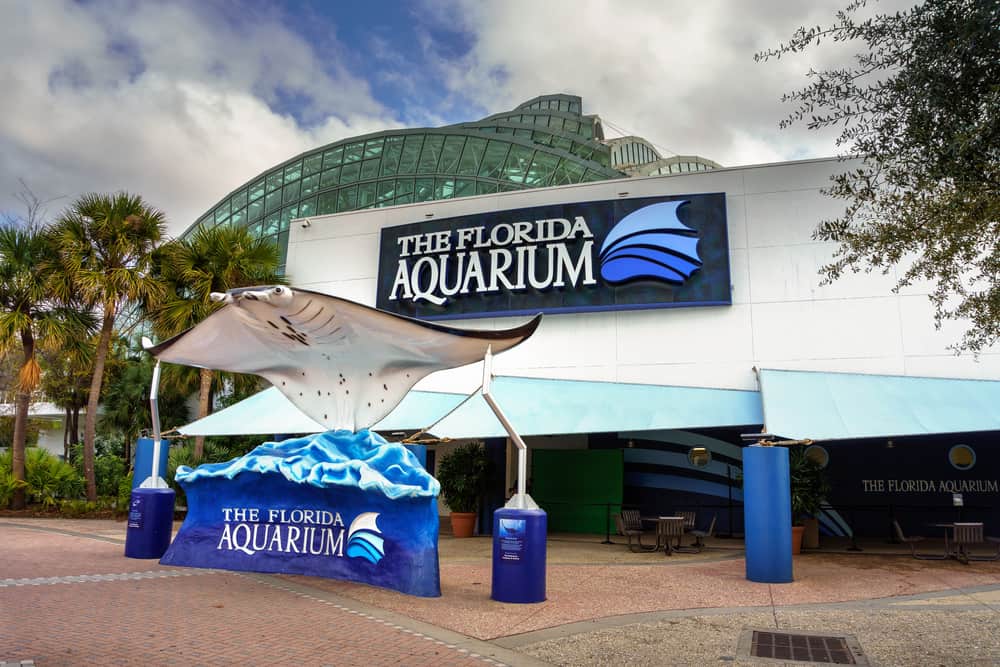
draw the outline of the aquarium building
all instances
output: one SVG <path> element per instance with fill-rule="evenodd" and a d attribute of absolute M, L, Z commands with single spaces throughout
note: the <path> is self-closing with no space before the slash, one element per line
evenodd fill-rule
<path fill-rule="evenodd" d="M 807 454 L 824 465 L 832 488 L 819 522 L 827 534 L 889 535 L 893 519 L 914 530 L 936 520 L 983 520 L 990 535 L 999 532 L 1000 353 L 990 349 L 976 358 L 951 352 L 960 330 L 935 328 L 927 284 L 894 291 L 895 273 L 851 275 L 824 285 L 818 272 L 835 248 L 811 237 L 819 221 L 839 215 L 843 206 L 821 193 L 832 175 L 849 167 L 835 158 L 725 168 L 703 157 L 666 157 L 638 137 L 606 139 L 598 116 L 583 114 L 580 97 L 557 95 L 536 98 L 511 111 L 444 128 L 391 131 L 345 140 L 293 158 L 238 188 L 200 218 L 196 225 L 239 224 L 278 243 L 291 284 L 340 296 L 400 314 L 470 327 L 506 328 L 540 311 L 547 314 L 534 338 L 495 360 L 494 393 L 530 446 L 530 493 L 549 513 L 551 530 L 603 532 L 610 514 L 624 503 L 651 514 L 694 509 L 703 529 L 715 518 L 718 534 L 742 533 L 741 463 L 746 434 L 766 431 L 777 438 L 811 440 Z M 474 366 L 431 375 L 377 429 L 397 438 L 426 428 L 430 468 L 457 440 L 483 439 L 501 472 L 483 514 L 503 504 L 517 470 L 504 431 L 481 399 L 462 401 L 480 385 L 481 369 Z M 254 420 L 234 406 L 186 432 L 294 433 L 296 420 L 274 394 L 249 399 Z"/>

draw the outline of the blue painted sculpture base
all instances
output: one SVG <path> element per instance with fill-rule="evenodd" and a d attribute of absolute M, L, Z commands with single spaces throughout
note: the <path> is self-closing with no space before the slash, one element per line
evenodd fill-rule
<path fill-rule="evenodd" d="M 265 443 L 247 455 L 226 463 L 179 469 L 176 477 L 187 494 L 188 514 L 178 534 L 160 562 L 164 564 L 260 572 L 311 575 L 365 583 L 423 597 L 439 597 L 437 483 L 402 445 L 389 443 L 374 433 L 339 431 L 275 443 Z"/>

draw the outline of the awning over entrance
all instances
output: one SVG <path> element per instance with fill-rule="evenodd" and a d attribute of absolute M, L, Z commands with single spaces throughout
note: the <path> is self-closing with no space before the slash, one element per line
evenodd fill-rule
<path fill-rule="evenodd" d="M 792 439 L 832 440 L 1000 430 L 1000 381 L 951 379 L 763 369 L 759 372 L 766 430 L 770 433 Z"/>
<path fill-rule="evenodd" d="M 306 416 L 275 388 L 271 387 L 231 406 L 178 429 L 183 435 L 263 435 L 309 433 L 321 432 L 326 430 L 323 426 Z M 419 391 L 410 391 L 396 408 L 372 429 L 384 432 L 419 430 L 451 410 L 466 397 L 460 394 Z"/>
<path fill-rule="evenodd" d="M 763 423 L 759 392 L 735 390 L 511 377 L 500 376 L 493 381 L 492 390 L 501 407 L 522 436 L 656 430 L 707 427 L 755 425 Z M 455 439 L 468 438 L 505 437 L 506 433 L 479 393 L 457 408 L 467 396 L 461 394 L 411 391 L 397 408 L 373 428 L 382 432 L 419 430 L 437 422 L 430 431 L 436 436 Z M 310 433 L 324 430 L 321 425 L 305 416 L 276 389 L 270 388 L 227 408 L 179 429 L 184 435 L 233 435 Z"/>
<path fill-rule="evenodd" d="M 760 394 L 754 391 L 513 377 L 500 376 L 493 381 L 492 392 L 504 413 L 521 436 L 611 432 L 749 425 L 762 423 Z M 435 425 L 430 431 L 439 437 L 464 438 L 504 437 L 507 433 L 479 394 Z"/>

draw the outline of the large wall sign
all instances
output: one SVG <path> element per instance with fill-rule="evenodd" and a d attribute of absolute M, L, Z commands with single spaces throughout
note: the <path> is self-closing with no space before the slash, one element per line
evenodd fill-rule
<path fill-rule="evenodd" d="M 245 456 L 225 463 L 178 469 L 177 478 L 187 494 L 188 512 L 181 529 L 160 562 L 164 564 L 260 572 L 276 572 L 338 578 L 394 589 L 409 594 L 428 597 L 440 596 L 437 543 L 439 523 L 436 498 L 440 486 L 402 445 L 390 443 L 365 429 L 356 434 L 345 431 L 332 431 L 278 443 L 265 443 Z"/>
<path fill-rule="evenodd" d="M 470 318 L 505 315 L 731 304 L 725 196 L 721 193 L 571 203 L 492 212 L 385 228 L 381 232 L 377 303 L 379 309 L 424 319 Z"/>

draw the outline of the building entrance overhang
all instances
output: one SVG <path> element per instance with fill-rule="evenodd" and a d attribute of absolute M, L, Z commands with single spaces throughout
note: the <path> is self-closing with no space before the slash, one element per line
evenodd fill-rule
<path fill-rule="evenodd" d="M 788 439 L 841 440 L 884 437 L 896 437 L 1000 430 L 1000 381 L 761 369 L 759 373 L 765 425 L 768 432 Z"/>
<path fill-rule="evenodd" d="M 525 436 L 737 426 L 759 424 L 763 421 L 759 392 L 740 390 L 498 376 L 493 381 L 492 392 Z M 438 437 L 451 439 L 505 437 L 507 432 L 478 392 L 467 400 L 464 394 L 411 391 L 397 408 L 371 429 L 382 432 L 426 430 Z M 184 435 L 289 434 L 323 431 L 323 427 L 303 414 L 276 389 L 271 388 L 200 420 L 177 429 Z"/>

